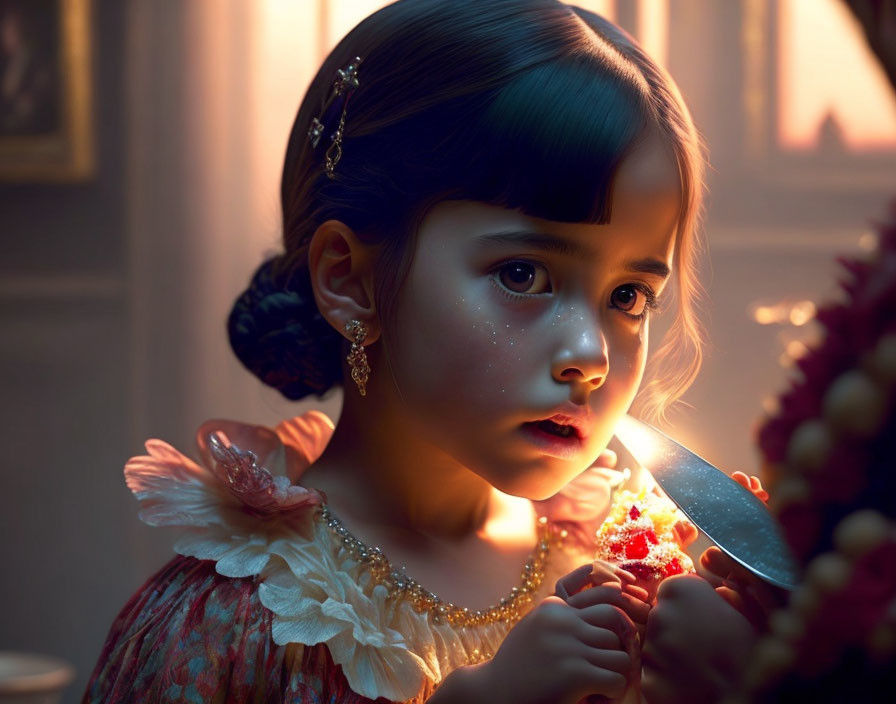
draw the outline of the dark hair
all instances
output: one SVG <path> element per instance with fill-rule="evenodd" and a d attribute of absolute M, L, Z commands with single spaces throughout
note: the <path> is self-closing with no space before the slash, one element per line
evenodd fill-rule
<path fill-rule="evenodd" d="M 556 221 L 608 223 L 614 174 L 623 159 L 650 129 L 662 134 L 675 152 L 682 178 L 683 198 L 676 249 L 679 311 L 665 347 L 691 356 L 686 371 L 656 379 L 669 398 L 679 395 L 694 377 L 700 358 L 700 334 L 692 308 L 696 291 L 692 272 L 702 191 L 702 153 L 690 116 L 671 79 L 638 48 L 630 37 L 601 17 L 554 0 L 399 0 L 363 20 L 332 50 L 309 87 L 292 128 L 281 185 L 285 253 L 263 264 L 229 318 L 230 342 L 244 366 L 291 399 L 324 392 L 341 381 L 342 336 L 323 321 L 314 304 L 307 267 L 308 244 L 318 226 L 329 219 L 343 221 L 366 243 L 381 245 L 375 299 L 386 324 L 412 260 L 417 229 L 432 205 L 447 199 L 475 200 Z M 350 97 L 341 157 L 332 180 L 324 173 L 324 153 L 335 126 L 332 119 L 316 149 L 306 137 L 313 118 L 321 116 L 338 71 L 358 55 L 360 87 Z"/>

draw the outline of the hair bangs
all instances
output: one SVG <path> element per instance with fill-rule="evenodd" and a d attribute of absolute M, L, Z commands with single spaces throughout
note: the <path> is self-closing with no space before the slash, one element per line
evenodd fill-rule
<path fill-rule="evenodd" d="M 647 98 L 624 72 L 624 66 L 613 72 L 589 55 L 575 54 L 558 61 L 541 64 L 521 74 L 496 92 L 478 120 L 471 120 L 463 149 L 452 150 L 456 163 L 448 170 L 461 175 L 462 197 L 523 211 L 534 217 L 567 222 L 607 223 L 610 219 L 612 184 L 616 169 L 649 123 L 651 109 Z"/>

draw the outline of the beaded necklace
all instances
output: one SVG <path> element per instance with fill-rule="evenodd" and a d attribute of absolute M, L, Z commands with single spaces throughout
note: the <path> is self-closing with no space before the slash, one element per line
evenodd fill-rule
<path fill-rule="evenodd" d="M 370 572 L 375 583 L 385 585 L 390 597 L 409 600 L 417 613 L 422 614 L 426 613 L 434 624 L 446 623 L 460 628 L 497 623 L 514 623 L 520 619 L 526 606 L 530 604 L 543 581 L 548 554 L 553 544 L 560 545 L 567 531 L 553 532 L 546 517 L 540 517 L 538 521 L 539 539 L 534 550 L 523 567 L 520 586 L 513 588 L 508 596 L 501 599 L 499 603 L 484 610 L 473 610 L 444 601 L 435 594 L 427 590 L 403 571 L 396 570 L 379 547 L 369 547 L 354 536 L 330 510 L 326 504 L 320 504 L 317 509 L 318 517 L 323 520 L 348 554 Z"/>

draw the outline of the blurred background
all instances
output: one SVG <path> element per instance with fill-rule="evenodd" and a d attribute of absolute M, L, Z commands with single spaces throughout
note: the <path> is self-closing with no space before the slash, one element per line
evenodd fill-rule
<path fill-rule="evenodd" d="M 170 534 L 141 525 L 121 471 L 128 456 L 141 453 L 144 438 L 159 437 L 190 453 L 196 426 L 212 416 L 269 424 L 316 406 L 338 417 L 340 396 L 298 404 L 286 402 L 243 371 L 228 348 L 224 323 L 232 302 L 279 237 L 279 176 L 289 128 L 305 88 L 326 52 L 360 19 L 387 3 L 376 0 L 0 0 L 0 326 L 0 605 L 0 650 L 26 650 L 61 656 L 75 664 L 78 674 L 64 701 L 78 701 L 113 618 L 136 588 L 172 555 Z M 710 350 L 702 375 L 686 398 L 691 407 L 673 415 L 672 433 L 725 470 L 759 471 L 751 435 L 812 338 L 815 303 L 835 295 L 835 256 L 871 250 L 874 242 L 869 225 L 896 193 L 896 103 L 846 9 L 836 0 L 583 0 L 578 4 L 605 14 L 636 36 L 677 80 L 709 147 L 706 284 Z"/>

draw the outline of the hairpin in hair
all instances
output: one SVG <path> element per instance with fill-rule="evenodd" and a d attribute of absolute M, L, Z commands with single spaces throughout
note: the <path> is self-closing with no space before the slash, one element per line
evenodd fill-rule
<path fill-rule="evenodd" d="M 332 143 L 326 153 L 326 172 L 329 178 L 334 178 L 334 170 L 342 154 L 342 141 L 345 127 L 346 111 L 349 99 L 354 91 L 359 86 L 358 75 L 358 69 L 362 59 L 357 57 L 345 67 L 337 71 L 338 77 L 334 83 L 332 91 L 324 106 L 321 116 L 313 118 L 308 134 L 312 147 L 316 147 L 325 129 L 324 123 L 331 114 L 335 114 L 336 99 L 344 96 L 341 105 L 341 113 L 338 125 L 335 131 L 331 136 Z"/>

